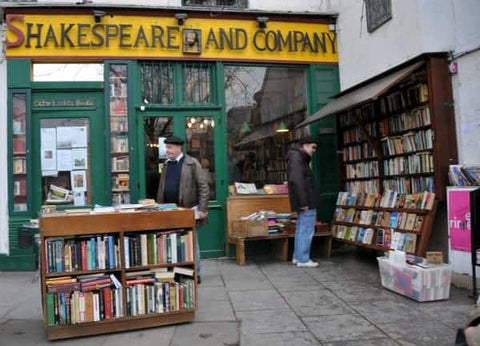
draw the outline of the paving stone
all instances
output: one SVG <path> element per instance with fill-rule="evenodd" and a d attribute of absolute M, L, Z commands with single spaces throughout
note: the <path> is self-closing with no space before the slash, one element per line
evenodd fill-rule
<path fill-rule="evenodd" d="M 202 281 L 202 284 L 198 286 L 198 289 L 199 301 L 209 301 L 209 302 L 225 300 L 229 300 L 229 299 L 226 288 L 224 287 L 220 287 L 204 286 Z"/>
<path fill-rule="evenodd" d="M 334 342 L 324 343 L 321 345 L 326 346 L 356 346 L 361 345 L 376 346 L 398 346 L 399 344 L 391 339 L 385 338 L 382 338 L 378 339 L 374 339 L 362 340 L 360 344 L 358 340 L 352 341 L 346 341 Z"/>
<path fill-rule="evenodd" d="M 211 323 L 194 323 L 181 325 L 177 326 L 170 346 L 183 346 L 188 345 L 203 346 L 236 346 L 240 345 L 238 322 L 213 322 Z"/>
<path fill-rule="evenodd" d="M 307 291 L 290 291 L 282 292 L 283 296 L 296 313 L 298 315 L 302 317 L 307 316 L 336 315 L 334 314 L 350 314 L 355 312 L 328 290 L 323 290 L 316 288 L 318 289 Z"/>
<path fill-rule="evenodd" d="M 200 299 L 198 304 L 198 308 L 195 315 L 195 322 L 199 322 L 228 321 L 237 321 L 232 307 L 230 301 L 220 300 L 222 301 L 209 301 Z"/>
<path fill-rule="evenodd" d="M 306 346 L 321 345 L 310 332 L 289 332 L 285 333 L 277 333 L 255 334 L 249 334 L 241 333 L 241 346 L 264 346 L 268 345 L 283 346 Z"/>
<path fill-rule="evenodd" d="M 287 289 L 291 289 L 302 288 L 306 286 L 316 286 L 320 285 L 309 273 L 295 266 L 296 265 L 281 263 L 263 265 L 260 267 L 263 272 L 276 288 L 284 290 Z"/>
<path fill-rule="evenodd" d="M 234 308 L 236 312 L 240 311 L 263 310 L 284 310 L 289 308 L 285 301 L 276 290 L 249 290 L 247 291 L 232 291 L 228 293 L 230 297 Z"/>
<path fill-rule="evenodd" d="M 102 346 L 136 345 L 147 346 L 165 346 L 170 345 L 176 328 L 176 326 L 164 326 L 160 327 L 156 327 L 152 328 L 133 331 L 119 333 L 109 334 L 106 339 Z"/>
<path fill-rule="evenodd" d="M 438 321 L 425 320 L 422 324 L 412 323 L 403 323 L 381 324 L 378 325 L 390 338 L 405 346 L 450 346 L 455 344 L 456 330 L 445 326 L 438 323 Z"/>
<path fill-rule="evenodd" d="M 372 324 L 357 314 L 349 314 L 347 315 L 333 315 L 317 317 L 306 317 L 302 318 L 303 322 L 307 325 L 308 328 L 320 342 L 349 341 L 353 341 L 358 340 L 359 344 L 369 344 L 363 340 L 367 340 L 386 337 L 382 332 Z"/>
<path fill-rule="evenodd" d="M 270 310 L 266 311 L 244 311 L 236 313 L 237 317 L 241 322 L 241 329 L 242 333 L 271 333 L 278 332 L 301 331 L 306 331 L 307 329 L 300 319 L 290 310 Z"/>
<path fill-rule="evenodd" d="M 425 320 L 431 319 L 431 317 L 417 309 L 407 302 L 401 302 L 389 300 L 380 300 L 375 299 L 371 300 L 359 300 L 355 302 L 350 302 L 349 305 L 358 313 L 365 317 L 371 322 L 375 324 L 382 323 L 399 323 L 404 322 L 417 323 L 421 324 Z"/>

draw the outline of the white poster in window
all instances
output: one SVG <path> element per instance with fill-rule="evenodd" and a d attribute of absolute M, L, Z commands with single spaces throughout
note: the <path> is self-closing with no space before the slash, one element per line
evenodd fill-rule
<path fill-rule="evenodd" d="M 159 137 L 158 140 L 158 150 L 159 158 L 162 159 L 166 159 L 167 157 L 166 150 L 166 146 L 164 142 L 166 138 L 167 137 Z"/>
<path fill-rule="evenodd" d="M 68 149 L 59 149 L 61 150 L 57 150 L 57 167 L 58 171 L 71 171 L 73 162 L 72 157 L 72 150 Z"/>
<path fill-rule="evenodd" d="M 56 128 L 41 128 L 41 148 L 49 149 L 53 149 L 56 148 Z"/>
<path fill-rule="evenodd" d="M 75 127 L 71 127 L 72 139 L 72 147 L 75 148 L 80 148 L 87 147 L 87 126 L 79 126 Z"/>
<path fill-rule="evenodd" d="M 75 192 L 82 191 L 86 191 L 87 189 L 87 185 L 86 172 L 85 170 L 81 170 L 79 171 L 71 171 L 71 178 L 72 190 Z"/>
<path fill-rule="evenodd" d="M 44 171 L 53 171 L 57 170 L 56 157 L 56 149 L 54 148 L 41 148 L 41 170 Z"/>
<path fill-rule="evenodd" d="M 57 127 L 57 141 L 56 145 L 57 149 L 65 149 L 70 148 L 72 147 L 73 135 L 72 128 L 70 127 Z"/>
<path fill-rule="evenodd" d="M 88 169 L 88 163 L 87 148 L 76 148 L 78 149 L 73 149 L 71 150 L 72 154 L 72 169 L 76 170 L 77 169 Z"/>
<path fill-rule="evenodd" d="M 74 205 L 77 206 L 84 206 L 85 204 L 85 192 L 83 191 L 74 191 L 73 195 L 74 199 Z"/>

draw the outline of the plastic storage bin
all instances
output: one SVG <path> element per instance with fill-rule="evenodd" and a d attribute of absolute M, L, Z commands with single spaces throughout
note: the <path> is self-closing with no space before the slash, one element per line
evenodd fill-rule
<path fill-rule="evenodd" d="M 384 257 L 379 257 L 378 260 L 382 286 L 388 289 L 420 302 L 449 299 L 451 276 L 451 267 L 446 264 L 430 268 L 423 268 L 407 264 L 401 265 L 391 261 Z"/>

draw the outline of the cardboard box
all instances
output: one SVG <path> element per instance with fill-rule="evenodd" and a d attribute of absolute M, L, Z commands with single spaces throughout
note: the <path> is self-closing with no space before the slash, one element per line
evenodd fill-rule
<path fill-rule="evenodd" d="M 268 225 L 266 220 L 232 220 L 232 226 L 231 235 L 235 237 L 247 237 L 268 236 L 269 234 L 268 229 Z"/>
<path fill-rule="evenodd" d="M 423 268 L 407 264 L 401 265 L 391 261 L 384 257 L 379 257 L 378 259 L 382 286 L 388 289 L 420 302 L 449 299 L 451 276 L 451 266 L 444 264 L 429 268 Z"/>

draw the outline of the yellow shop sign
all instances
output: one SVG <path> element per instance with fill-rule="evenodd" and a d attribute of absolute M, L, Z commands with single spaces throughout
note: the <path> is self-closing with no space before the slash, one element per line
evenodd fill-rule
<path fill-rule="evenodd" d="M 87 15 L 50 15 L 8 14 L 6 22 L 7 26 L 7 58 L 51 58 L 55 59 L 76 58 L 92 59 L 105 58 L 155 58 L 191 59 L 277 61 L 316 63 L 334 63 L 338 61 L 335 32 L 328 30 L 328 24 L 296 22 L 269 21 L 266 28 L 259 28 L 256 20 L 188 18 L 184 25 L 178 25 L 176 19 L 172 17 L 105 15 L 100 22 L 95 22 L 94 17 Z"/>

